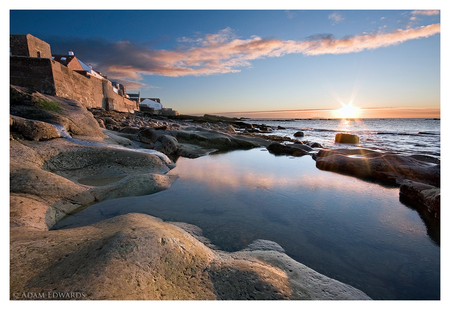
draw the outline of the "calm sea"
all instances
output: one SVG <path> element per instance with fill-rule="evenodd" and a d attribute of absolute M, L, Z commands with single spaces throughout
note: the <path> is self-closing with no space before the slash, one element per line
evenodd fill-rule
<path fill-rule="evenodd" d="M 343 132 L 357 134 L 360 138 L 360 147 L 397 153 L 416 154 L 430 155 L 435 157 L 440 158 L 440 119 L 373 119 L 351 120 L 329 119 L 285 119 L 281 120 L 257 119 L 250 119 L 245 122 L 255 124 L 263 124 L 276 128 L 280 126 L 286 129 L 278 129 L 271 133 L 275 135 L 293 137 L 295 132 L 300 131 L 305 132 L 305 137 L 297 139 L 304 141 L 319 142 L 323 147 L 330 148 L 342 148 L 355 147 L 352 145 L 334 143 L 334 138 L 337 132 Z"/>
<path fill-rule="evenodd" d="M 294 157 L 271 155 L 264 147 L 250 150 L 213 154 L 195 159 L 179 158 L 174 169 L 168 173 L 180 176 L 169 189 L 151 195 L 136 197 L 127 197 L 103 201 L 57 223 L 52 229 L 60 229 L 84 226 L 115 216 L 132 212 L 144 213 L 169 221 L 190 223 L 199 226 L 207 238 L 223 251 L 239 251 L 258 238 L 278 242 L 292 258 L 323 274 L 358 288 L 374 299 L 391 300 L 440 300 L 440 222 L 425 212 L 418 211 L 402 203 L 399 199 L 398 188 L 387 187 L 331 172 L 317 169 L 311 156 Z M 334 144 L 335 133 L 344 131 L 359 134 L 362 147 L 405 153 L 417 153 L 440 157 L 440 121 L 431 119 L 372 119 L 359 121 L 321 120 L 247 120 L 247 122 L 285 127 L 271 134 L 291 136 L 300 129 L 307 135 L 301 139 L 320 143 L 330 148 L 355 146 Z"/>

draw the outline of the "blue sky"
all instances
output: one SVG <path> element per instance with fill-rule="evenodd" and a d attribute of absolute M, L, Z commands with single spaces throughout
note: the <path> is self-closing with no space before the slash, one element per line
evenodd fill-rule
<path fill-rule="evenodd" d="M 54 54 L 65 54 L 71 48 L 76 56 L 113 80 L 121 82 L 132 92 L 139 89 L 142 97 L 159 97 L 164 106 L 173 108 L 184 114 L 222 113 L 233 112 L 243 116 L 247 111 L 300 110 L 318 110 L 308 116 L 327 117 L 326 110 L 335 110 L 350 102 L 365 111 L 364 117 L 375 116 L 376 109 L 399 113 L 415 109 L 440 111 L 440 12 L 435 10 L 192 10 L 134 10 L 92 11 L 78 10 L 52 11 L 34 10 L 30 11 L 10 10 L 10 34 L 31 34 L 49 43 Z M 286 111 L 279 117 L 300 117 Z"/>

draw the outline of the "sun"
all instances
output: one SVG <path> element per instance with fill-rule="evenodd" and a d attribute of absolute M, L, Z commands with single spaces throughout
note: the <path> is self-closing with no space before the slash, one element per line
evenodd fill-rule
<path fill-rule="evenodd" d="M 359 110 L 359 108 L 352 105 L 352 101 L 347 104 L 347 105 L 341 102 L 341 103 L 343 107 L 337 111 L 341 118 L 355 118 L 358 116 L 360 108 Z"/>

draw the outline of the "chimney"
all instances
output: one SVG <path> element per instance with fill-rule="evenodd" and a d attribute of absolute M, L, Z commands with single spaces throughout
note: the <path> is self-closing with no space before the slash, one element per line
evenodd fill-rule
<path fill-rule="evenodd" d="M 68 53 L 69 56 L 74 56 L 74 52 L 70 49 Z"/>

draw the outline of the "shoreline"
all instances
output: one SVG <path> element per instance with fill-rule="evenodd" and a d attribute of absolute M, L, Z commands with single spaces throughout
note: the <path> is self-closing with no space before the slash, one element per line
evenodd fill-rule
<path fill-rule="evenodd" d="M 11 154 L 11 247 L 11 292 L 32 291 L 36 293 L 50 288 L 51 279 L 56 278 L 62 289 L 71 290 L 87 285 L 93 289 L 87 299 L 120 299 L 124 298 L 175 299 L 207 299 L 212 298 L 239 299 L 239 292 L 228 293 L 230 282 L 223 280 L 232 274 L 228 270 L 240 270 L 235 281 L 249 284 L 241 288 L 247 298 L 268 299 L 274 298 L 315 299 L 367 299 L 367 295 L 356 289 L 313 272 L 296 262 L 297 277 L 285 272 L 287 261 L 294 263 L 292 259 L 276 251 L 277 246 L 264 244 L 265 253 L 258 247 L 235 256 L 240 258 L 222 257 L 232 254 L 219 254 L 205 248 L 203 244 L 184 231 L 156 219 L 134 214 L 116 219 L 122 224 L 117 231 L 113 219 L 77 229 L 76 237 L 72 238 L 58 230 L 48 230 L 52 225 L 68 215 L 99 201 L 127 196 L 148 195 L 168 188 L 176 179 L 165 174 L 172 168 L 162 158 L 154 153 L 130 151 L 125 149 L 148 149 L 163 153 L 175 163 L 178 157 L 195 158 L 217 151 L 221 152 L 258 147 L 268 147 L 279 142 L 294 141 L 271 137 L 272 141 L 260 137 L 236 133 L 236 128 L 223 120 L 210 119 L 207 125 L 192 126 L 184 123 L 151 118 L 145 129 L 133 125 L 133 117 L 146 115 L 137 114 L 107 113 L 103 111 L 92 111 L 95 118 L 83 106 L 77 106 L 77 110 L 67 118 L 72 120 L 76 114 L 84 120 L 75 125 L 61 118 L 60 113 L 54 117 L 77 139 L 120 145 L 120 149 L 108 149 L 102 146 L 82 145 L 63 139 L 48 126 L 48 114 L 43 125 L 35 119 L 23 118 L 28 112 L 17 110 L 10 122 L 12 136 L 10 140 Z M 75 279 L 75 275 L 85 269 L 81 263 L 74 269 L 70 267 L 82 254 L 91 255 L 92 261 L 83 262 L 108 281 L 125 283 L 124 274 L 114 275 L 117 271 L 108 263 L 101 263 L 105 258 L 122 266 L 129 275 L 138 272 L 146 272 L 149 276 L 154 271 L 139 267 L 142 262 L 141 251 L 160 251 L 167 243 L 171 247 L 169 251 L 162 253 L 160 257 L 174 257 L 172 262 L 178 262 L 188 255 L 192 261 L 183 268 L 191 268 L 202 281 L 192 284 L 194 294 L 165 287 L 166 295 L 153 294 L 157 288 L 156 284 L 147 283 L 147 292 L 136 296 L 141 279 L 133 284 L 133 290 L 106 292 L 107 286 L 98 292 L 99 279 L 89 278 L 85 281 L 79 278 L 72 285 L 66 279 Z M 100 175 L 110 176 L 115 182 L 101 186 L 82 185 L 78 180 Z M 170 265 L 156 268 L 159 279 L 177 279 L 178 283 L 190 283 L 186 274 L 166 274 Z M 307 155 L 314 149 L 306 144 L 287 144 L 291 156 Z M 147 234 L 141 234 L 142 230 L 157 232 L 151 247 L 141 249 L 133 240 L 148 240 Z M 263 277 L 263 283 L 253 280 L 252 274 L 260 274 L 265 272 L 272 273 L 271 279 Z M 311 282 L 312 290 L 305 288 L 302 280 L 318 277 L 321 281 Z M 28 126 L 35 128 L 33 133 L 42 134 L 36 141 L 30 141 Z M 56 251 L 42 242 L 46 238 L 50 238 L 53 245 L 59 244 Z M 42 263 L 39 272 L 31 267 L 34 259 Z M 126 261 L 134 261 L 138 269 L 128 269 Z M 209 274 L 199 273 L 200 266 L 209 268 Z M 235 126 L 247 127 L 239 120 L 233 120 Z M 105 232 L 88 236 L 99 227 Z M 143 227 L 138 233 L 129 228 L 133 226 Z M 198 252 L 188 250 L 199 247 L 204 250 Z M 161 230 L 174 237 L 160 235 Z M 25 246 L 24 241 L 30 242 L 31 247 Z M 318 293 L 325 288 L 328 294 Z M 120 115 L 120 122 L 112 117 Z M 117 180 L 119 173 L 126 176 Z M 88 245 L 80 248 L 80 242 Z M 48 259 L 44 258 L 48 253 L 52 253 Z M 266 289 L 255 289 L 259 285 Z M 177 238 L 185 240 L 180 244 Z M 265 130 L 262 125 L 258 130 Z"/>

